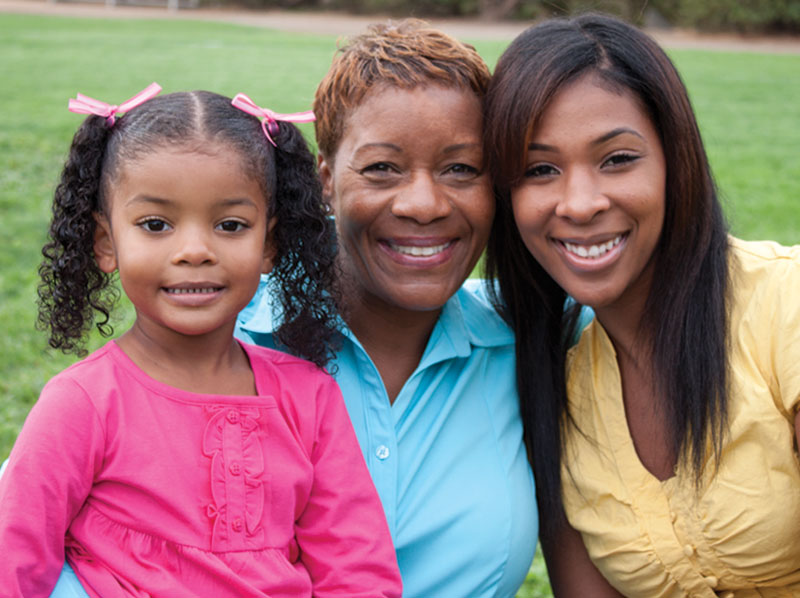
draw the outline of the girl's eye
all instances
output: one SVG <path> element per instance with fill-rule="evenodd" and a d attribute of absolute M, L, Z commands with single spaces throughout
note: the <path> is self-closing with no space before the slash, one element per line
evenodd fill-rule
<path fill-rule="evenodd" d="M 631 153 L 623 152 L 611 155 L 608 159 L 606 159 L 603 165 L 607 165 L 612 167 L 625 165 L 633 162 L 639 159 L 639 156 Z"/>
<path fill-rule="evenodd" d="M 158 218 L 151 218 L 143 221 L 138 224 L 148 232 L 157 233 L 164 232 L 170 229 L 170 225 L 163 220 Z"/>
<path fill-rule="evenodd" d="M 239 221 L 231 220 L 227 220 L 222 222 L 217 225 L 217 229 L 226 232 L 239 232 L 244 229 L 247 228 L 246 224 Z"/>
<path fill-rule="evenodd" d="M 558 174 L 558 170 L 554 166 L 544 163 L 536 164 L 527 168 L 525 172 L 525 177 L 530 178 L 539 178 L 556 175 Z"/>

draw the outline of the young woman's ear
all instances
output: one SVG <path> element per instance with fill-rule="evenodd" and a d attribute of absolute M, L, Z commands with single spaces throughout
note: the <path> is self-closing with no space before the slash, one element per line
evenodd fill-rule
<path fill-rule="evenodd" d="M 110 222 L 106 216 L 100 213 L 95 213 L 94 216 L 96 224 L 95 228 L 93 249 L 96 262 L 100 270 L 109 274 L 113 272 L 117 269 L 117 263 Z"/>
<path fill-rule="evenodd" d="M 274 261 L 277 251 L 276 241 L 273 233 L 277 222 L 277 217 L 273 217 L 268 220 L 264 248 L 262 267 L 261 273 L 267 274 L 274 268 Z"/>

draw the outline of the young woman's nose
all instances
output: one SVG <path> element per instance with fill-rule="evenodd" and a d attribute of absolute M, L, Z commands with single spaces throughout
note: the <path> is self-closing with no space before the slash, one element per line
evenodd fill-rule
<path fill-rule="evenodd" d="M 202 231 L 197 227 L 187 227 L 183 230 L 178 232 L 174 237 L 176 244 L 175 250 L 173 256 L 173 262 L 178 264 L 199 265 L 216 263 L 216 257 L 213 248 L 212 238 L 213 232 Z"/>
<path fill-rule="evenodd" d="M 411 219 L 421 224 L 427 224 L 451 214 L 452 208 L 448 189 L 443 185 L 437 182 L 432 174 L 428 172 L 415 172 L 410 178 L 407 184 L 398 190 L 392 203 L 392 212 L 396 217 Z"/>
<path fill-rule="evenodd" d="M 610 205 L 609 199 L 602 191 L 594 174 L 587 169 L 577 169 L 564 174 L 564 185 L 562 195 L 556 207 L 556 215 L 578 223 L 589 223 L 597 214 L 609 209 Z"/>

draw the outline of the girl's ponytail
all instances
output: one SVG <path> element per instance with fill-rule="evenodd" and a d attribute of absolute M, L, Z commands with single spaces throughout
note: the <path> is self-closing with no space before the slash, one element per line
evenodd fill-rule
<path fill-rule="evenodd" d="M 323 365 L 334 356 L 336 332 L 338 325 L 337 307 L 338 291 L 335 270 L 337 248 L 334 224 L 322 199 L 321 184 L 317 175 L 314 158 L 299 130 L 289 122 L 277 121 L 278 132 L 273 136 L 275 143 L 275 186 L 271 193 L 270 215 L 278 221 L 273 230 L 273 243 L 277 251 L 271 276 L 272 291 L 279 301 L 282 314 L 282 323 L 276 333 L 277 340 L 318 365 Z"/>
<path fill-rule="evenodd" d="M 89 115 L 78 130 L 73 139 L 68 158 L 55 193 L 49 239 L 42 251 L 44 259 L 39 268 L 41 280 L 38 290 L 39 301 L 38 328 L 49 332 L 49 343 L 51 347 L 82 355 L 86 353 L 81 339 L 91 326 L 96 309 L 102 316 L 96 324 L 101 334 L 108 337 L 113 331 L 108 323 L 110 311 L 118 296 L 118 290 L 109 284 L 113 278 L 99 269 L 94 258 L 95 212 L 102 212 L 101 197 L 101 175 L 105 151 L 111 131 L 103 117 Z"/>

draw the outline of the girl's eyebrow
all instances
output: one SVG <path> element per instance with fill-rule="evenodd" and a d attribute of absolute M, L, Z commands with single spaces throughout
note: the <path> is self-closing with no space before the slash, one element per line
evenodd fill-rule
<path fill-rule="evenodd" d="M 256 206 L 256 203 L 252 200 L 248 198 L 229 198 L 221 201 L 220 204 L 225 207 L 229 207 L 241 205 Z"/>
<path fill-rule="evenodd" d="M 144 195 L 137 195 L 127 201 L 125 205 L 129 206 L 139 203 L 153 204 L 161 206 L 166 206 L 174 203 L 172 200 Z M 219 203 L 223 206 L 228 207 L 240 205 L 249 205 L 253 206 L 257 205 L 254 201 L 248 198 L 228 198 L 220 201 Z"/>
<path fill-rule="evenodd" d="M 158 205 L 167 205 L 172 202 L 166 199 L 144 195 L 136 195 L 128 200 L 125 205 L 130 206 L 139 203 L 150 203 Z"/>

